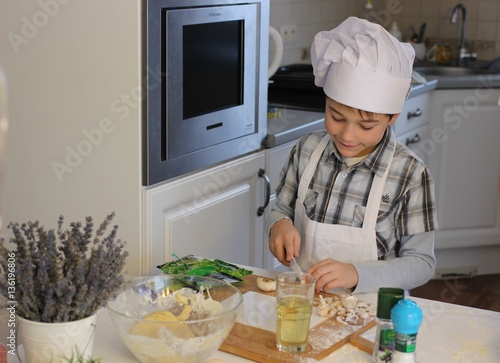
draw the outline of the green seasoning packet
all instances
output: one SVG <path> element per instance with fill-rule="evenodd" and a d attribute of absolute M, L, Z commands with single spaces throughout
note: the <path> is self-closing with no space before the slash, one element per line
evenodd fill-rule
<path fill-rule="evenodd" d="M 219 279 L 235 285 L 243 282 L 242 277 L 253 273 L 253 271 L 242 268 L 230 263 L 217 259 L 213 260 L 207 259 L 200 259 L 192 255 L 188 255 L 173 261 L 168 262 L 162 265 L 156 266 L 166 274 L 182 274 L 211 277 Z"/>

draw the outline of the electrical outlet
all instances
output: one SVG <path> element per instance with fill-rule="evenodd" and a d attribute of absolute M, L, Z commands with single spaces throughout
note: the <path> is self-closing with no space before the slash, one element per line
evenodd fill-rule
<path fill-rule="evenodd" d="M 437 279 L 443 279 L 464 278 L 476 276 L 478 272 L 478 266 L 458 266 L 456 267 L 451 267 L 439 268 L 436 270 L 435 277 Z"/>
<path fill-rule="evenodd" d="M 304 61 L 310 61 L 311 59 L 310 48 L 302 48 L 301 60 Z"/>
<path fill-rule="evenodd" d="M 284 26 L 280 27 L 280 34 L 283 41 L 283 44 L 292 44 L 296 42 L 297 38 L 297 26 L 295 25 L 286 25 L 288 26 Z"/>

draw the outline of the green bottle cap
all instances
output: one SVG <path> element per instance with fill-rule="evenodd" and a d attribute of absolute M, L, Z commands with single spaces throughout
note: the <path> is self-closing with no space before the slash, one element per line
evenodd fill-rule
<path fill-rule="evenodd" d="M 397 304 L 400 300 L 404 299 L 404 290 L 397 288 L 379 288 L 378 292 L 377 311 L 377 318 L 384 319 L 388 320 L 391 319 L 391 310 L 395 304 Z"/>

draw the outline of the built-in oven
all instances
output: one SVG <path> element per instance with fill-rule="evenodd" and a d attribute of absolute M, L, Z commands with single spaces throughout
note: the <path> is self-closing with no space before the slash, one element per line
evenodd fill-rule
<path fill-rule="evenodd" d="M 144 111 L 144 128 L 143 185 L 150 185 L 257 150 L 266 134 L 266 121 L 268 70 L 269 0 L 146 0 L 144 19 L 144 75 L 146 94 Z"/>

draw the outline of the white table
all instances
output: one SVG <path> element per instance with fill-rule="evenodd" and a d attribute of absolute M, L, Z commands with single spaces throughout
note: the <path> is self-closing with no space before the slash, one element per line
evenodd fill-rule
<path fill-rule="evenodd" d="M 495 312 L 417 298 L 412 298 L 420 305 L 423 311 L 424 319 L 417 338 L 417 353 L 418 361 L 422 363 L 446 363 L 450 362 L 465 363 L 471 362 L 492 363 L 500 363 L 500 313 Z M 94 344 L 94 357 L 102 358 L 102 363 L 137 363 L 137 361 L 127 349 L 115 332 L 111 321 L 106 310 L 102 310 L 98 313 L 96 334 Z M 328 362 L 371 363 L 371 356 L 351 345 L 347 344 L 320 362 Z M 219 351 L 212 357 L 221 359 L 229 363 L 249 362 L 249 360 L 225 352 Z M 357 297 L 365 302 L 376 303 L 376 293 L 371 294 L 361 294 Z M 255 274 L 268 277 L 274 277 L 275 273 L 251 267 Z M 374 337 L 374 329 L 364 334 L 367 339 Z M 310 359 L 301 363 L 315 362 Z M 18 361 L 10 359 L 9 363 Z"/>
<path fill-rule="evenodd" d="M 445 363 L 449 362 L 466 363 L 470 362 L 493 363 L 500 363 L 500 313 L 495 312 L 417 298 L 411 298 L 418 303 L 423 310 L 424 319 L 417 338 L 417 353 L 418 361 L 424 363 Z M 103 363 L 138 363 L 115 333 L 106 311 L 101 311 L 98 316 L 96 336 L 94 350 L 94 356 L 103 358 Z M 349 344 L 347 344 L 320 362 L 352 362 L 367 363 L 371 362 L 371 356 Z M 249 360 L 225 352 L 219 351 L 212 357 L 222 359 L 229 363 L 249 362 Z M 376 293 L 370 294 L 359 294 L 357 298 L 370 303 L 376 303 Z M 257 275 L 274 278 L 275 272 L 250 267 Z M 374 329 L 365 333 L 366 339 L 374 335 Z"/>

